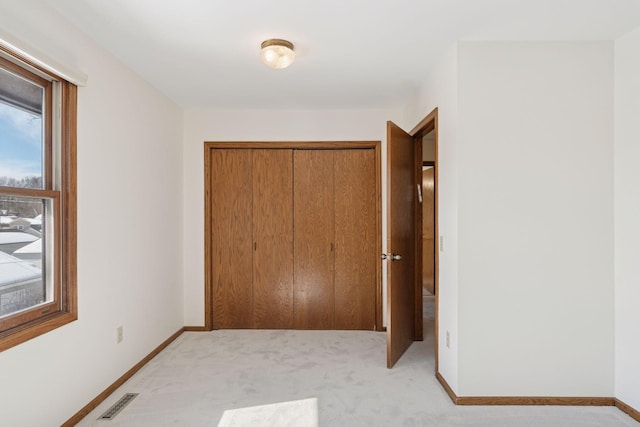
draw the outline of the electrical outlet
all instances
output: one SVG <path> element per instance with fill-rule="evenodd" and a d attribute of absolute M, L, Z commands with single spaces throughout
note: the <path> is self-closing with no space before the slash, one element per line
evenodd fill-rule
<path fill-rule="evenodd" d="M 123 326 L 119 326 L 117 329 L 117 343 L 121 343 L 123 340 Z"/>
<path fill-rule="evenodd" d="M 446 347 L 449 348 L 450 348 L 450 335 L 449 331 L 446 331 Z"/>

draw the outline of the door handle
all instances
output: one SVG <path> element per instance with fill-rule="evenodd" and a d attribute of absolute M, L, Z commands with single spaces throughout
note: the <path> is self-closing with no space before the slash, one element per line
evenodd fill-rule
<path fill-rule="evenodd" d="M 381 253 L 381 258 L 383 261 L 389 259 L 389 256 L 388 255 L 383 253 L 382 255 Z"/>
<path fill-rule="evenodd" d="M 392 254 L 391 256 L 391 260 L 394 261 L 398 261 L 402 259 L 402 256 L 399 254 Z"/>

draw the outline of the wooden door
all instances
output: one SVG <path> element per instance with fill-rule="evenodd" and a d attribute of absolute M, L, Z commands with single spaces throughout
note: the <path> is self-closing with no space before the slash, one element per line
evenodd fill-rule
<path fill-rule="evenodd" d="M 335 311 L 335 329 L 346 329 L 374 330 L 376 325 L 376 286 L 377 276 L 376 271 L 379 254 L 377 246 L 377 222 L 375 153 L 373 149 L 361 149 L 359 150 L 342 150 L 337 153 L 335 164 Z"/>
<path fill-rule="evenodd" d="M 294 328 L 299 329 L 335 329 L 334 244 L 335 229 L 334 224 L 334 160 L 337 154 L 332 150 L 294 150 L 294 248 L 295 252 L 294 269 Z"/>
<path fill-rule="evenodd" d="M 211 265 L 213 281 L 213 328 L 249 328 L 253 326 L 252 284 L 252 257 L 253 253 L 252 222 L 252 159 L 250 150 L 234 149 L 209 149 L 210 161 L 210 187 L 216 194 L 211 199 L 211 231 L 213 238 L 211 245 Z"/>
<path fill-rule="evenodd" d="M 422 223 L 423 226 L 422 233 L 423 265 L 422 278 L 423 289 L 434 295 L 435 293 L 435 234 L 434 229 L 435 225 L 434 216 L 434 168 L 430 167 L 422 172 L 422 185 L 423 193 L 422 214 L 423 212 Z"/>
<path fill-rule="evenodd" d="M 411 344 L 415 335 L 415 297 L 416 279 L 415 260 L 416 238 L 416 200 L 417 196 L 415 150 L 413 138 L 392 122 L 387 122 L 388 197 L 388 237 L 387 252 L 393 258 L 388 261 L 387 306 L 387 365 L 390 369 L 399 359 Z"/>
<path fill-rule="evenodd" d="M 253 328 L 292 328 L 293 324 L 293 226 L 292 149 L 256 149 L 251 151 L 253 156 L 253 232 L 254 238 L 253 275 Z"/>

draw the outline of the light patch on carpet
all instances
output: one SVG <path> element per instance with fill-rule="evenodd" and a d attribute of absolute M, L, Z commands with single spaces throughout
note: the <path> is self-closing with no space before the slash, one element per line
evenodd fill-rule
<path fill-rule="evenodd" d="M 318 427 L 318 415 L 317 398 L 306 399 L 263 405 L 235 409 L 225 410 L 217 427 L 242 427 L 246 426 L 259 427 Z"/>

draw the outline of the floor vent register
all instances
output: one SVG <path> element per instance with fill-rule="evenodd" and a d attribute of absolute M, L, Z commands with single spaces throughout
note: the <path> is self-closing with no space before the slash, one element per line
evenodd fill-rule
<path fill-rule="evenodd" d="M 115 418 L 134 398 L 138 396 L 138 393 L 127 393 L 116 402 L 105 412 L 97 419 L 101 420 L 111 420 Z"/>

